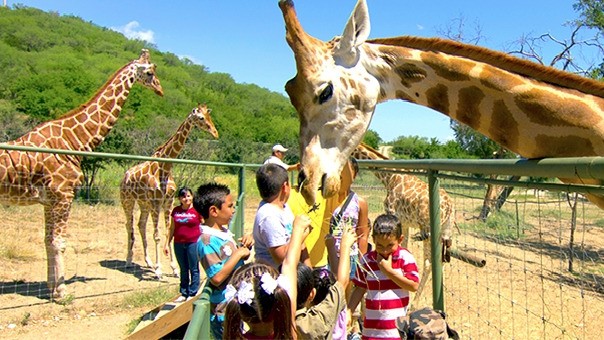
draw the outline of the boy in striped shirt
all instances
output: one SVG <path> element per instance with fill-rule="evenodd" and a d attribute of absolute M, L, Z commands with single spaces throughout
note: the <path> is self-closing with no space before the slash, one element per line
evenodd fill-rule
<path fill-rule="evenodd" d="M 374 223 L 372 235 L 376 248 L 364 255 L 353 280 L 354 286 L 348 304 L 349 310 L 354 310 L 365 294 L 365 313 L 362 336 L 363 339 L 401 339 L 396 326 L 396 321 L 398 317 L 406 315 L 409 302 L 409 291 L 416 292 L 419 286 L 419 276 L 415 259 L 411 253 L 400 245 L 403 239 L 401 223 L 395 215 L 384 214 L 377 217 Z"/>

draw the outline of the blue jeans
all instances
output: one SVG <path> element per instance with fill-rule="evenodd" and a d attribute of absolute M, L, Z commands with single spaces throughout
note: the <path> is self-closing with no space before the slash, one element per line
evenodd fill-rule
<path fill-rule="evenodd" d="M 197 250 L 198 242 L 188 243 L 178 243 L 174 242 L 174 253 L 180 268 L 180 291 L 181 295 L 186 297 L 195 296 L 198 291 L 200 283 L 200 274 Z"/>

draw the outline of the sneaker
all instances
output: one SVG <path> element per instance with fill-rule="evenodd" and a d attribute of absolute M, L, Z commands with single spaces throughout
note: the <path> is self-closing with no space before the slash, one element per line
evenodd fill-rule
<path fill-rule="evenodd" d="M 180 295 L 182 296 L 180 296 L 176 299 L 174 301 L 175 303 L 179 303 L 183 302 L 187 300 L 187 297 Z"/>
<path fill-rule="evenodd" d="M 361 340 L 362 338 L 360 334 L 358 333 L 352 333 L 348 335 L 347 340 Z"/>
<path fill-rule="evenodd" d="M 362 338 L 361 334 L 359 333 L 353 333 L 348 336 L 348 340 L 361 340 Z"/>

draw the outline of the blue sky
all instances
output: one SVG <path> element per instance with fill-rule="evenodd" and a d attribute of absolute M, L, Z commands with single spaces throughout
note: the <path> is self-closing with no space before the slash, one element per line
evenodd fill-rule
<path fill-rule="evenodd" d="M 63 14 L 76 16 L 100 26 L 116 29 L 129 36 L 147 40 L 153 43 L 161 50 L 184 56 L 214 72 L 230 73 L 237 82 L 256 84 L 267 89 L 285 94 L 283 87 L 286 81 L 295 75 L 295 64 L 292 53 L 285 41 L 284 23 L 276 0 L 189 0 L 167 1 L 115 0 L 94 1 L 84 0 L 22 0 L 15 2 L 7 0 L 9 6 L 17 3 Z M 577 0 L 519 0 L 497 1 L 474 0 L 442 1 L 368 0 L 371 28 L 370 38 L 390 37 L 404 35 L 433 37 L 453 26 L 463 17 L 464 31 L 468 36 L 476 36 L 476 27 L 480 27 L 481 45 L 493 49 L 507 51 L 512 43 L 524 35 L 549 33 L 562 40 L 568 38 L 570 29 L 563 24 L 578 17 L 572 6 Z M 444 141 L 453 137 L 447 117 L 435 111 L 399 101 L 379 104 L 370 126 L 387 142 L 399 136 L 416 135 Z M 328 40 L 341 33 L 357 0 L 296 0 L 295 4 L 299 19 L 307 32 L 319 39 Z M 551 45 L 542 52 L 548 62 L 558 48 Z"/>

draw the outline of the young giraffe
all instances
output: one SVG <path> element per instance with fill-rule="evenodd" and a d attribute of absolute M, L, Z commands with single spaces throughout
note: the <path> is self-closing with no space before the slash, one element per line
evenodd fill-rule
<path fill-rule="evenodd" d="M 33 152 L 0 150 L 0 200 L 9 204 L 22 205 L 43 204 L 45 214 L 45 243 L 47 255 L 47 282 L 52 298 L 63 298 L 66 293 L 63 256 L 66 246 L 64 238 L 74 194 L 74 189 L 81 184 L 83 176 L 80 166 L 81 158 L 77 156 Z M 159 80 L 155 74 L 155 65 L 150 63 L 148 50 L 142 50 L 140 58 L 128 63 L 117 71 L 96 93 L 87 103 L 57 119 L 40 124 L 31 131 L 13 141 L 7 142 L 8 145 L 16 145 L 82 151 L 92 151 L 100 144 L 115 124 L 133 85 L 138 82 L 163 97 L 163 91 Z"/>
<path fill-rule="evenodd" d="M 414 301 L 418 300 L 426 283 L 430 273 L 431 245 L 429 236 L 430 232 L 430 219 L 429 208 L 430 202 L 428 194 L 428 184 L 417 177 L 412 175 L 380 171 L 373 171 L 374 175 L 382 182 L 386 189 L 387 193 L 384 203 L 385 212 L 396 215 L 401 222 L 404 236 L 403 247 L 408 247 L 409 227 L 419 227 L 421 238 L 423 242 L 423 252 L 424 266 L 419 288 L 415 296 Z M 445 190 L 440 189 L 440 208 L 441 239 L 446 250 L 451 246 L 451 227 L 455 225 L 455 213 L 453 202 Z M 390 159 L 362 142 L 354 149 L 352 156 L 358 159 L 385 160 Z M 448 262 L 449 257 L 445 256 L 442 260 Z"/>
<path fill-rule="evenodd" d="M 126 172 L 120 186 L 120 200 L 126 216 L 126 226 L 128 237 L 127 265 L 130 266 L 132 262 L 134 239 L 134 207 L 138 202 L 140 213 L 138 228 L 141 236 L 146 265 L 154 269 L 157 278 L 161 279 L 162 273 L 160 259 L 159 215 L 163 211 L 166 230 L 170 225 L 170 214 L 177 187 L 171 174 L 173 164 L 168 162 L 146 161 L 130 168 Z M 177 158 L 183 148 L 188 137 L 194 126 L 211 134 L 214 138 L 218 138 L 218 133 L 210 115 L 211 110 L 204 104 L 200 104 L 192 110 L 184 121 L 170 138 L 153 153 L 152 157 L 163 158 Z M 154 227 L 155 255 L 155 267 L 149 256 L 147 249 L 146 225 L 150 213 Z M 170 265 L 174 274 L 178 276 L 179 272 L 173 257 L 172 251 L 170 251 Z"/>
<path fill-rule="evenodd" d="M 558 157 L 604 156 L 604 83 L 589 79 L 476 46 L 446 40 L 409 37 L 367 40 L 370 27 L 366 0 L 358 1 L 342 35 L 328 42 L 323 42 L 305 33 L 298 20 L 291 0 L 279 0 L 286 26 L 286 38 L 295 55 L 297 75 L 286 84 L 286 90 L 301 119 L 300 140 L 301 154 L 301 192 L 310 206 L 314 203 L 317 189 L 322 187 L 324 197 L 335 195 L 340 184 L 339 175 L 348 157 L 359 143 L 368 127 L 377 104 L 392 99 L 399 99 L 429 107 L 473 128 L 507 148 L 527 158 Z M 589 195 L 589 199 L 604 209 L 604 196 Z M 568 182 L 599 183 L 599 180 L 562 180 Z"/>

